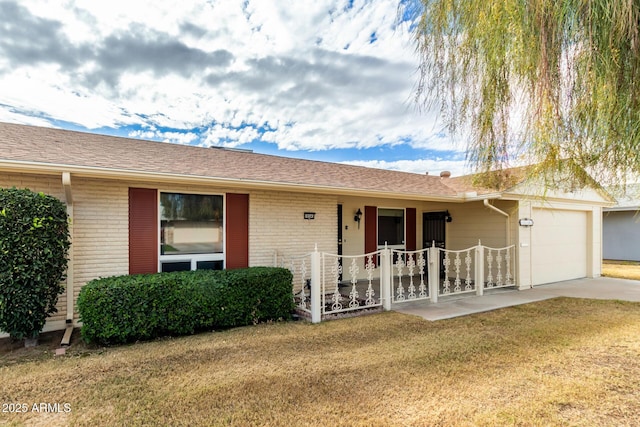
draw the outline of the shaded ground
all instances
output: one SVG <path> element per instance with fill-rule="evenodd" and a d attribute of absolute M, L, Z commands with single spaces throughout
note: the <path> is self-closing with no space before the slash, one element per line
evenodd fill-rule
<path fill-rule="evenodd" d="M 29 348 L 25 348 L 23 340 L 16 340 L 9 338 L 0 338 L 0 367 L 14 363 L 37 360 L 41 360 L 54 357 L 56 349 L 61 348 L 60 344 L 65 330 L 61 331 L 57 331 L 42 333 L 38 340 L 38 346 Z M 82 342 L 79 329 L 74 329 L 71 340 L 70 347 L 77 351 L 87 351 L 97 349 L 97 347 L 89 346 Z"/>

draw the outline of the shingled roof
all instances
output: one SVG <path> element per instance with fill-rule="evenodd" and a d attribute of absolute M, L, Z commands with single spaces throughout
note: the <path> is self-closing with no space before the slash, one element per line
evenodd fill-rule
<path fill-rule="evenodd" d="M 258 184 L 334 190 L 338 194 L 342 192 L 393 194 L 399 197 L 410 197 L 420 199 L 440 199 L 464 201 L 464 197 L 457 185 L 448 185 L 449 178 L 316 161 L 296 159 L 236 150 L 207 148 L 102 135 L 48 128 L 14 124 L 0 123 L 0 170 L 10 168 L 14 170 L 18 167 L 26 171 L 36 167 L 40 170 L 65 171 L 83 175 L 152 175 L 157 177 L 196 178 L 202 180 L 221 181 L 249 186 Z"/>

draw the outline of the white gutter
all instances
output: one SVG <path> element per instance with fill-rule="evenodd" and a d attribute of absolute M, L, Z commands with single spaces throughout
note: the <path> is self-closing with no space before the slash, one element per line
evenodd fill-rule
<path fill-rule="evenodd" d="M 67 212 L 69 219 L 69 233 L 72 244 L 69 249 L 68 258 L 66 285 L 66 321 L 67 325 L 72 325 L 74 317 L 74 277 L 73 236 L 73 197 L 71 183 L 71 174 L 68 172 L 62 172 L 62 184 L 64 189 Z"/>
<path fill-rule="evenodd" d="M 230 185 L 253 189 L 264 189 L 295 192 L 312 192 L 322 194 L 332 194 L 356 196 L 371 196 L 395 199 L 409 199 L 423 201 L 462 203 L 472 200 L 459 194 L 453 195 L 431 196 L 418 193 L 402 193 L 386 190 L 382 191 L 362 188 L 348 188 L 329 185 L 302 183 L 280 182 L 240 178 L 230 178 L 143 171 L 138 171 L 123 169 L 109 169 L 97 167 L 75 166 L 60 164 L 46 164 L 38 162 L 22 161 L 0 160 L 0 170 L 17 171 L 24 173 L 58 173 L 62 172 L 72 174 L 78 177 L 87 177 L 136 181 L 185 183 L 205 185 Z"/>
<path fill-rule="evenodd" d="M 490 204 L 488 199 L 484 199 L 483 202 L 484 206 L 506 217 L 507 218 L 506 223 L 506 237 L 507 241 L 505 246 L 509 246 L 511 244 L 510 221 L 510 215 L 507 213 L 498 208 L 491 204 Z"/>

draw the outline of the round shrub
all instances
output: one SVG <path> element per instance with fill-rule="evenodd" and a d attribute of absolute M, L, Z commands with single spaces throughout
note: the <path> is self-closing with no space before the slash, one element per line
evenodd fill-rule
<path fill-rule="evenodd" d="M 59 296 L 64 290 L 64 286 L 61 282 L 65 278 L 68 250 L 70 245 L 67 213 L 65 205 L 57 198 L 25 189 L 0 189 L 0 329 L 16 339 L 36 338 L 44 326 L 46 318 L 57 311 L 56 304 Z"/>
<path fill-rule="evenodd" d="M 289 319 L 293 310 L 292 275 L 288 269 L 268 267 L 253 267 L 244 269 L 216 271 L 206 270 L 107 277 L 94 280 L 86 284 L 81 290 L 77 303 L 82 323 L 81 335 L 85 341 L 107 344 L 122 343 L 150 339 L 162 336 L 192 334 L 199 331 L 235 327 L 271 320 Z"/>

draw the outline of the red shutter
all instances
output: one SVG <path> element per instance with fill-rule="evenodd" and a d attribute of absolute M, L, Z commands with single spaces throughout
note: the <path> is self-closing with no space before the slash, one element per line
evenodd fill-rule
<path fill-rule="evenodd" d="M 417 249 L 416 234 L 416 208 L 406 208 L 406 228 L 405 245 L 407 251 L 414 251 Z"/>
<path fill-rule="evenodd" d="M 377 251 L 378 244 L 377 239 L 377 207 L 373 206 L 365 206 L 364 218 L 365 234 L 365 253 L 369 253 Z M 377 261 L 377 257 L 373 257 L 374 263 Z"/>
<path fill-rule="evenodd" d="M 158 272 L 158 220 L 157 213 L 158 209 L 157 194 L 157 189 L 129 188 L 129 274 L 152 273 Z"/>
<path fill-rule="evenodd" d="M 226 257 L 226 269 L 244 268 L 249 266 L 249 196 L 246 194 L 240 194 L 226 193 L 226 249 L 225 253 Z"/>

